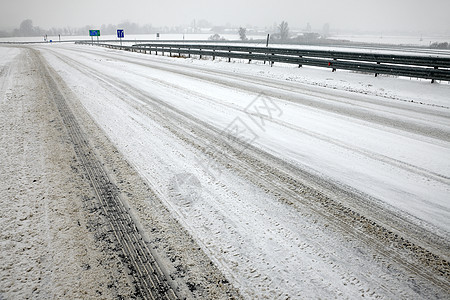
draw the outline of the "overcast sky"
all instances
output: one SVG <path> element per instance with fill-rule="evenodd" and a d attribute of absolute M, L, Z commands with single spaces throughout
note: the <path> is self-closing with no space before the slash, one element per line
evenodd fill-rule
<path fill-rule="evenodd" d="M 196 0 L 162 0 L 158 1 L 142 0 L 1 0 L 0 16 L 0 29 L 8 29 L 17 28 L 24 19 L 32 19 L 34 25 L 45 29 L 64 26 L 79 27 L 86 25 L 116 24 L 126 20 L 143 24 L 151 24 L 155 26 L 169 26 L 190 24 L 193 19 L 205 19 L 216 25 L 223 25 L 227 23 L 240 26 L 252 25 L 267 26 L 286 20 L 291 27 L 304 27 L 308 21 L 314 29 L 321 29 L 324 23 L 330 23 L 332 29 L 340 29 L 367 30 L 384 32 L 393 31 L 405 31 L 409 30 L 418 32 L 443 31 L 450 32 L 450 0 L 295 0 L 230 0 L 218 1 Z"/>

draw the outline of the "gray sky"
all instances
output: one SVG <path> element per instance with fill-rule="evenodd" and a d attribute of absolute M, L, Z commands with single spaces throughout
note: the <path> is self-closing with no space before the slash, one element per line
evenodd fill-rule
<path fill-rule="evenodd" d="M 420 31 L 424 32 L 441 31 L 450 32 L 450 0 L 310 0 L 306 1 L 302 0 L 232 0 L 218 1 L 196 0 L 162 0 L 158 1 L 130 0 L 0 0 L 2 9 L 0 11 L 0 29 L 8 29 L 17 28 L 23 19 L 32 19 L 35 26 L 39 26 L 44 29 L 67 26 L 76 27 L 87 25 L 116 24 L 126 20 L 143 24 L 151 24 L 155 26 L 168 26 L 190 24 L 193 19 L 205 19 L 216 25 L 231 24 L 241 26 L 249 24 L 263 26 L 268 26 L 286 20 L 291 27 L 304 27 L 308 21 L 314 29 L 321 29 L 324 23 L 329 22 L 332 29 L 370 30 L 383 32 L 394 31 Z"/>

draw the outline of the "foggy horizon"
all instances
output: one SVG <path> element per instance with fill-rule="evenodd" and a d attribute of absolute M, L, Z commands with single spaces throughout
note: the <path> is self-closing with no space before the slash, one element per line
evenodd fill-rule
<path fill-rule="evenodd" d="M 148 24 L 157 27 L 188 26 L 194 20 L 205 20 L 216 26 L 227 25 L 247 27 L 254 26 L 261 28 L 268 27 L 286 20 L 291 28 L 305 28 L 308 22 L 315 31 L 320 30 L 325 23 L 330 23 L 332 31 L 375 32 L 412 32 L 428 34 L 437 33 L 450 34 L 450 20 L 447 15 L 450 10 L 450 1 L 441 0 L 421 1 L 407 1 L 403 0 L 395 1 L 380 0 L 373 2 L 352 0 L 332 1 L 324 0 L 312 1 L 280 1 L 274 6 L 270 1 L 248 1 L 241 3 L 236 0 L 232 0 L 219 4 L 215 1 L 183 1 L 177 0 L 161 3 L 151 3 L 139 0 L 124 1 L 110 0 L 91 1 L 81 0 L 76 2 L 68 1 L 45 0 L 37 2 L 33 1 L 18 0 L 6 3 L 0 15 L 0 30 L 11 30 L 19 27 L 22 20 L 31 19 L 34 25 L 46 30 L 55 27 L 71 27 L 75 28 L 89 25 L 99 27 L 104 24 L 117 24 L 127 21 L 144 25 Z"/>

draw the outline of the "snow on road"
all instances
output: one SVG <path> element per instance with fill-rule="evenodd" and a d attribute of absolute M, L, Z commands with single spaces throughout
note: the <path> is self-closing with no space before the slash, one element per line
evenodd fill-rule
<path fill-rule="evenodd" d="M 266 72 L 266 76 L 272 74 L 263 65 L 235 66 L 228 75 L 218 71 L 228 67 L 228 63 L 201 62 L 201 69 L 192 69 L 190 65 L 199 66 L 195 60 L 168 60 L 160 57 L 126 54 L 100 49 L 89 50 L 99 54 L 63 52 L 67 56 L 80 61 L 83 65 L 143 90 L 149 97 L 157 97 L 177 108 L 224 130 L 237 116 L 258 136 L 254 143 L 259 147 L 314 170 L 332 179 L 349 185 L 386 203 L 432 224 L 446 232 L 450 231 L 450 204 L 448 200 L 450 171 L 449 149 L 450 135 L 449 105 L 450 86 L 446 84 L 432 85 L 427 81 L 413 82 L 395 79 L 378 79 L 346 73 L 335 79 L 327 71 L 319 70 L 324 79 L 317 80 L 317 84 L 323 84 L 332 79 L 331 88 L 347 89 L 352 75 L 355 81 L 364 81 L 371 85 L 385 86 L 386 95 L 391 95 L 402 100 L 426 103 L 427 105 L 413 104 L 395 99 L 372 96 L 361 96 L 357 88 L 355 93 L 308 88 L 305 92 L 302 86 L 278 81 L 262 85 L 234 75 L 243 69 L 249 74 L 257 75 Z M 277 104 L 281 114 L 266 122 L 263 129 L 252 121 L 244 110 L 249 105 L 260 106 L 259 92 L 271 96 L 272 90 L 283 91 L 272 94 L 279 97 L 267 97 Z M 281 73 L 290 79 L 309 75 L 295 69 L 279 68 L 274 72 L 279 78 Z M 366 84 L 352 84 L 362 89 Z M 55 58 L 49 56 L 49 61 L 56 62 Z M 103 58 L 103 53 L 113 56 Z M 370 87 L 363 93 L 371 93 Z M 97 96 L 100 105 L 104 102 Z M 392 128 L 388 122 L 395 123 Z"/>
<path fill-rule="evenodd" d="M 274 166 L 283 160 L 288 168 L 316 179 L 358 195 L 365 203 L 343 197 L 337 201 L 371 219 L 371 207 L 378 207 L 418 229 L 406 237 L 448 260 L 448 245 L 450 234 L 450 101 L 450 85 L 385 77 L 374 78 L 368 75 L 345 72 L 332 73 L 312 68 L 270 67 L 260 64 L 242 64 L 213 61 L 159 57 L 77 45 L 44 45 L 38 47 L 48 62 L 62 77 L 94 120 L 124 156 L 148 182 L 152 188 L 241 293 L 248 298 L 371 297 L 394 298 L 441 297 L 445 291 L 412 272 L 412 267 L 403 267 L 400 254 L 392 254 L 380 245 L 358 237 L 358 229 L 337 228 L 332 220 L 304 204 L 309 195 L 293 194 L 292 199 L 279 200 L 276 190 L 288 187 L 277 181 L 270 191 L 263 181 L 269 169 L 258 172 L 256 157 L 264 157 L 268 166 Z M 237 135 L 249 142 L 250 146 L 237 142 L 233 147 L 244 154 L 237 157 L 223 141 L 225 133 Z M 430 240 L 420 241 L 421 234 L 433 236 Z M 381 216 L 373 216 L 377 221 L 388 222 Z M 252 156 L 247 160 L 243 159 L 247 153 Z"/>
<path fill-rule="evenodd" d="M 210 163 L 211 158 L 182 140 L 196 134 L 193 117 L 220 132 L 228 128 L 234 133 L 246 128 L 247 138 L 257 147 L 326 179 L 357 190 L 382 205 L 448 240 L 450 227 L 450 204 L 448 200 L 450 171 L 449 156 L 450 129 L 448 104 L 449 86 L 386 78 L 374 79 L 366 75 L 344 73 L 338 78 L 324 71 L 281 68 L 268 69 L 265 65 L 240 65 L 139 55 L 90 47 L 66 46 L 41 49 L 46 58 L 80 97 L 80 101 L 126 157 L 147 180 L 220 267 L 239 287 L 244 296 L 263 298 L 342 295 L 349 297 L 370 296 L 414 295 L 414 289 L 383 270 L 384 266 L 369 260 L 371 250 L 359 242 L 337 237 L 333 231 L 324 229 L 322 221 L 315 223 L 311 216 L 274 200 L 270 195 L 226 168 L 216 169 Z M 422 99 L 405 97 L 396 84 L 410 87 L 436 96 Z M 363 80 L 377 87 L 386 85 L 386 95 L 396 95 L 390 98 L 377 95 L 361 96 L 357 89 L 370 93 L 372 89 L 364 87 Z M 306 78 L 310 74 L 327 77 L 317 81 L 317 85 L 328 85 L 340 91 L 311 87 L 311 82 L 297 83 L 295 76 Z M 259 83 L 260 78 L 293 76 L 290 81 L 272 79 Z M 168 112 L 176 110 L 189 117 L 180 118 Z M 248 112 L 259 108 L 265 118 Z M 271 109 L 264 111 L 262 100 Z M 355 92 L 341 91 L 354 87 Z M 390 285 L 388 290 L 381 289 L 386 284 Z"/>

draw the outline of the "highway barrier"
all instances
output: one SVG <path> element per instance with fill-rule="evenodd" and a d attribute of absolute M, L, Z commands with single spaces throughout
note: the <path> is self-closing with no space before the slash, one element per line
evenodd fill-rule
<path fill-rule="evenodd" d="M 410 77 L 436 80 L 450 81 L 450 57 L 430 55 L 394 54 L 386 54 L 367 52 L 320 50 L 310 50 L 285 48 L 234 46 L 220 44 L 194 43 L 163 43 L 145 43 L 128 46 L 100 43 L 93 43 L 96 45 L 115 49 L 152 54 L 186 55 L 197 55 L 201 58 L 205 56 L 227 58 L 229 62 L 233 59 L 244 59 L 250 62 L 254 60 L 268 62 L 271 66 L 275 63 L 281 63 L 294 64 L 300 66 L 310 66 L 328 68 L 333 71 L 340 70 L 345 70 L 376 74 L 381 74 Z M 91 44 L 91 42 L 81 41 L 77 44 Z"/>

